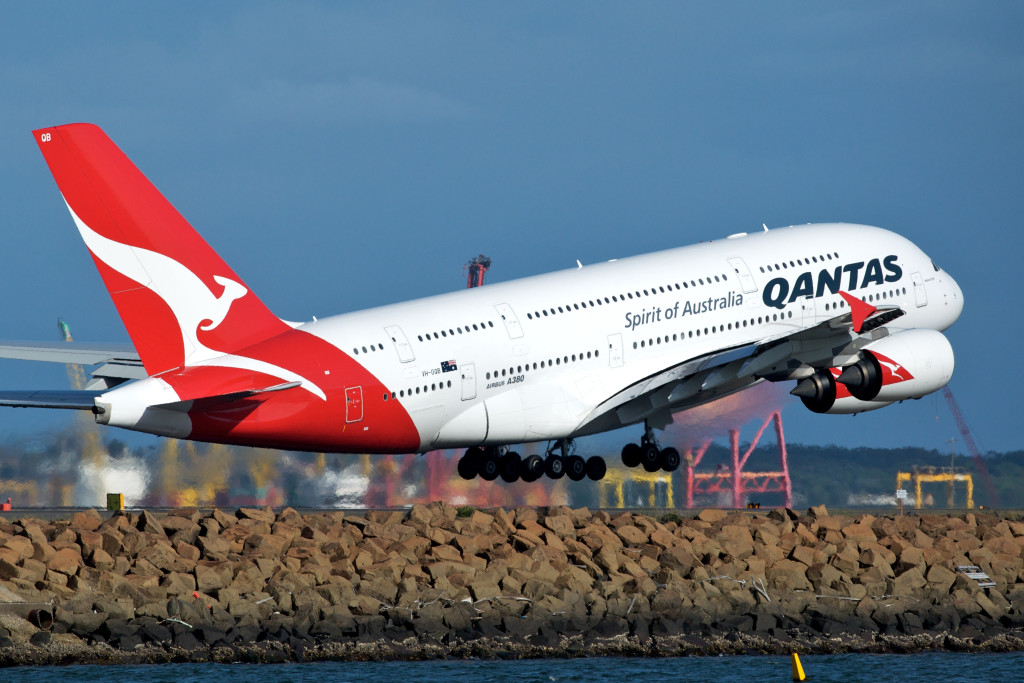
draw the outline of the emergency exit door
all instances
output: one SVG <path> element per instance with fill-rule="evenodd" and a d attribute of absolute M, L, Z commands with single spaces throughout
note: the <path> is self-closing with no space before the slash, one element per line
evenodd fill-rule
<path fill-rule="evenodd" d="M 360 422 L 363 418 L 363 399 L 361 385 L 354 387 L 347 387 L 345 391 L 346 403 L 346 423 Z"/>

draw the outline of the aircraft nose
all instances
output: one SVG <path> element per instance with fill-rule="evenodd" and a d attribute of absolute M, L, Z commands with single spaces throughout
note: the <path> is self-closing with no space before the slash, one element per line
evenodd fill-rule
<path fill-rule="evenodd" d="M 950 325 L 958 319 L 962 312 L 964 304 L 964 298 L 962 290 L 956 281 L 951 277 L 947 276 L 949 280 L 949 289 L 946 302 L 950 313 Z"/>

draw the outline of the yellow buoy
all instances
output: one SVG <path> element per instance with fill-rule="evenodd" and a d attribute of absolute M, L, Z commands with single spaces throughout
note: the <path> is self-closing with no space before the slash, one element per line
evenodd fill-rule
<path fill-rule="evenodd" d="M 797 682 L 805 681 L 806 677 L 797 653 L 792 653 L 792 670 L 793 680 Z"/>

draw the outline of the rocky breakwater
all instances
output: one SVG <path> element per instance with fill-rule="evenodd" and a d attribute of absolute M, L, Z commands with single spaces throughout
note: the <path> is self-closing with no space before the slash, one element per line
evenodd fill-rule
<path fill-rule="evenodd" d="M 988 515 L 878 517 L 829 515 L 822 506 L 802 515 L 786 509 L 756 514 L 708 510 L 692 516 L 594 512 L 570 508 L 470 511 L 438 503 L 398 512 L 300 514 L 294 510 L 240 509 L 234 512 L 179 510 L 158 518 L 150 512 L 76 513 L 70 521 L 0 521 L 0 664 L 163 661 L 273 661 L 328 658 L 368 659 L 483 656 L 668 655 L 678 654 L 1009 649 L 1024 647 L 1024 523 Z M 978 565 L 996 584 L 988 589 L 955 570 L 960 565 Z"/>

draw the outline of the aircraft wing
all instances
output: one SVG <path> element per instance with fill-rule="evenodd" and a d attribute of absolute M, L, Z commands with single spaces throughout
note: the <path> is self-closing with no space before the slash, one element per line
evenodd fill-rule
<path fill-rule="evenodd" d="M 584 422 L 583 433 L 597 426 L 604 429 L 646 421 L 653 427 L 663 428 L 672 422 L 672 413 L 729 395 L 767 379 L 775 381 L 798 378 L 813 373 L 813 368 L 832 367 L 851 362 L 862 346 L 888 333 L 878 329 L 905 313 L 897 306 L 873 307 L 868 310 L 846 312 L 828 319 L 813 327 L 800 329 L 790 334 L 732 348 L 722 349 L 683 362 L 658 372 L 623 389 L 599 405 Z"/>

